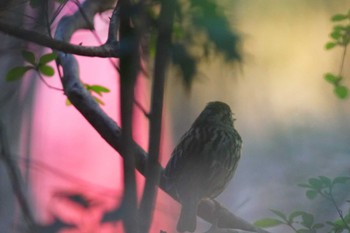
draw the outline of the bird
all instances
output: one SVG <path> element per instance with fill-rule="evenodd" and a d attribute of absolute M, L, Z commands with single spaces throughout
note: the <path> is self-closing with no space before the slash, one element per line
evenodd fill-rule
<path fill-rule="evenodd" d="M 166 180 L 166 185 L 169 191 L 173 192 L 182 205 L 181 211 L 177 225 L 177 232 L 195 232 L 196 226 L 197 206 L 201 199 L 217 197 L 225 188 L 234 175 L 238 162 L 241 156 L 242 139 L 234 127 L 234 123 L 233 114 L 228 104 L 218 101 L 214 101 L 208 103 L 204 109 L 195 120 L 190 128 L 182 137 L 177 145 L 174 149 L 168 162 L 164 170 L 164 176 Z"/>

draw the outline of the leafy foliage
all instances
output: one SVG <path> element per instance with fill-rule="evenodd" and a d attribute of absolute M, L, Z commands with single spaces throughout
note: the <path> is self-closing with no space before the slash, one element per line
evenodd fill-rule
<path fill-rule="evenodd" d="M 324 227 L 324 224 L 314 222 L 314 217 L 312 214 L 302 211 L 295 211 L 291 213 L 288 215 L 286 215 L 280 211 L 271 209 L 271 211 L 278 217 L 276 218 L 266 218 L 256 221 L 255 224 L 258 227 L 266 228 L 270 227 L 274 227 L 280 225 L 286 225 L 293 229 L 295 232 L 300 233 L 304 233 L 316 232 L 316 230 Z"/>
<path fill-rule="evenodd" d="M 222 56 L 224 61 L 228 64 L 237 61 L 241 61 L 241 54 L 239 44 L 240 40 L 237 32 L 231 28 L 228 20 L 218 2 L 213 0 L 192 0 L 188 1 L 177 1 L 176 15 L 172 35 L 173 39 L 172 54 L 172 59 L 174 67 L 180 72 L 183 82 L 186 88 L 190 88 L 198 69 L 197 64 L 202 60 L 210 58 L 211 54 Z M 154 10 L 149 12 L 149 19 L 157 21 L 157 15 Z M 152 46 L 154 47 L 154 36 L 150 36 L 150 53 L 154 54 Z"/>
<path fill-rule="evenodd" d="M 328 221 L 325 223 L 315 223 L 315 218 L 313 214 L 298 210 L 294 211 L 287 215 L 280 211 L 272 209 L 271 210 L 276 216 L 276 218 L 264 218 L 255 222 L 255 226 L 264 228 L 275 227 L 281 225 L 286 225 L 290 227 L 294 232 L 299 233 L 317 233 L 317 231 L 324 228 L 328 226 L 330 233 L 335 233 L 350 232 L 350 208 L 345 216 L 338 206 L 334 197 L 333 190 L 334 186 L 339 185 L 343 185 L 344 190 L 350 188 L 345 185 L 350 182 L 350 177 L 346 177 L 342 176 L 331 179 L 325 176 L 320 176 L 315 178 L 310 178 L 307 183 L 299 184 L 298 186 L 306 189 L 305 193 L 308 199 L 312 200 L 319 196 L 323 197 L 328 201 L 332 203 L 338 214 L 339 218 L 332 221 Z"/>
<path fill-rule="evenodd" d="M 15 81 L 22 79 L 27 72 L 31 70 L 35 70 L 42 79 L 42 75 L 48 77 L 52 77 L 55 73 L 54 69 L 49 63 L 53 61 L 57 58 L 57 54 L 54 52 L 48 53 L 41 56 L 37 59 L 34 53 L 30 51 L 26 50 L 22 50 L 21 54 L 25 62 L 29 63 L 28 65 L 20 66 L 15 67 L 9 70 L 7 74 L 5 79 L 10 82 Z M 102 97 L 103 93 L 107 93 L 111 90 L 103 86 L 99 85 L 94 85 L 84 84 L 85 88 L 92 94 L 97 103 L 102 105 L 106 104 L 98 97 Z M 66 100 L 66 105 L 70 105 L 69 100 Z M 97 96 L 93 94 L 99 95 Z"/>
<path fill-rule="evenodd" d="M 90 93 L 94 98 L 96 102 L 102 105 L 106 105 L 105 104 L 100 98 L 93 94 L 96 94 L 101 97 L 102 97 L 103 93 L 109 93 L 110 91 L 109 89 L 103 86 L 98 85 L 94 85 L 84 84 L 85 87 Z"/>
<path fill-rule="evenodd" d="M 347 47 L 350 42 L 350 10 L 345 14 L 337 14 L 331 17 L 331 21 L 336 24 L 333 29 L 329 36 L 331 40 L 325 44 L 325 49 L 329 50 L 340 46 L 343 50 L 343 55 L 341 64 L 338 76 L 337 75 L 330 73 L 325 74 L 324 79 L 333 85 L 335 95 L 341 99 L 346 99 L 348 96 L 348 91 L 349 93 L 348 87 L 342 84 L 343 80 L 342 72 L 345 60 L 346 51 Z"/>
<path fill-rule="evenodd" d="M 39 59 L 36 59 L 35 55 L 33 52 L 26 50 L 22 50 L 21 55 L 22 54 L 23 60 L 30 64 L 29 65 L 23 66 L 18 66 L 13 68 L 7 73 L 6 78 L 7 81 L 14 81 L 19 80 L 23 78 L 27 71 L 31 70 L 35 70 L 36 71 L 40 74 L 50 77 L 54 75 L 54 71 L 53 67 L 48 64 L 49 63 L 54 60 L 55 60 L 57 56 L 54 52 L 42 55 Z"/>
<path fill-rule="evenodd" d="M 223 9 L 218 1 L 210 0 L 198 0 L 182 1 L 178 0 L 176 4 L 176 15 L 172 30 L 172 61 L 175 68 L 181 75 L 185 87 L 189 89 L 198 71 L 197 64 L 205 59 L 210 58 L 210 55 L 221 56 L 226 64 L 231 64 L 236 61 L 241 61 L 240 41 L 238 33 L 230 27 L 230 23 L 224 13 Z M 148 28 L 148 41 L 143 45 L 143 49 L 146 54 L 153 57 L 155 53 L 158 14 L 159 10 L 157 7 L 147 9 L 148 21 L 151 22 Z M 157 6 L 158 1 L 153 1 Z"/>
<path fill-rule="evenodd" d="M 6 81 L 15 81 L 20 79 L 24 76 L 26 72 L 32 69 L 32 66 L 18 66 L 13 68 L 7 73 L 6 77 Z"/>

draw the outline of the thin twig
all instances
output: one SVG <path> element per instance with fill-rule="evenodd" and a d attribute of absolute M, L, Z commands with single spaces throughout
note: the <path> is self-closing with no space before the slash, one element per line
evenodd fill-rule
<path fill-rule="evenodd" d="M 346 229 L 350 231 L 350 227 L 346 220 L 345 219 L 341 209 L 338 206 L 336 202 L 332 193 L 333 191 L 333 184 L 330 188 L 329 193 L 328 195 L 323 194 L 323 195 L 326 199 L 330 200 L 333 205 L 335 208 Z"/>
<path fill-rule="evenodd" d="M 135 104 L 144 115 L 147 119 L 148 118 L 150 117 L 150 114 L 142 105 L 137 99 L 134 99 L 134 102 Z"/>
<path fill-rule="evenodd" d="M 52 25 L 54 21 L 55 21 L 57 17 L 63 9 L 67 3 L 69 1 L 67 0 L 63 0 L 65 1 L 61 3 L 52 16 L 51 20 L 50 21 L 50 25 Z"/>
<path fill-rule="evenodd" d="M 65 91 L 61 88 L 55 87 L 51 85 L 48 83 L 47 82 L 43 76 L 39 73 L 38 74 L 38 75 L 41 81 L 49 88 L 55 90 L 64 92 L 62 91 Z"/>
<path fill-rule="evenodd" d="M 345 61 L 345 58 L 347 50 L 348 45 L 345 45 L 344 50 L 343 48 L 342 60 L 339 71 L 339 76 L 341 77 Z"/>

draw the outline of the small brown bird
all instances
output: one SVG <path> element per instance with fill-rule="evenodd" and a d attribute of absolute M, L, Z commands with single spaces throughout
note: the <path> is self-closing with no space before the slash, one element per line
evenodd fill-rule
<path fill-rule="evenodd" d="M 165 170 L 166 183 L 169 189 L 176 194 L 182 205 L 181 213 L 177 226 L 178 232 L 194 232 L 196 228 L 197 205 L 202 198 L 214 198 L 221 193 L 232 178 L 240 158 L 242 141 L 240 136 L 234 128 L 232 114 L 230 107 L 226 104 L 222 102 L 210 102 L 200 114 L 191 127 L 182 138 L 174 150 Z"/>

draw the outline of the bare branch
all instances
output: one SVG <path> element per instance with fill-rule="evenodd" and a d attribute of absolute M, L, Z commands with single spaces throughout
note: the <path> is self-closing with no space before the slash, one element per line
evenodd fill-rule
<path fill-rule="evenodd" d="M 117 43 L 107 43 L 103 45 L 99 46 L 86 46 L 74 45 L 61 40 L 53 39 L 45 35 L 34 31 L 21 28 L 17 27 L 17 26 L 6 23 L 0 21 L 0 31 L 1 31 L 12 36 L 44 46 L 67 53 L 85 56 L 108 57 L 119 57 L 119 49 Z"/>

